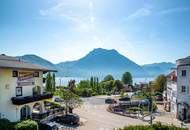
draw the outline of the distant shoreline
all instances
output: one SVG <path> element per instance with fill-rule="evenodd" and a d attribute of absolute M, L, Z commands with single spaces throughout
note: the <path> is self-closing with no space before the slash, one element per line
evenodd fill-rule
<path fill-rule="evenodd" d="M 76 83 L 78 83 L 82 80 L 86 80 L 91 78 L 89 77 L 90 78 L 80 77 L 56 77 L 56 85 L 58 86 L 62 85 L 60 86 L 64 86 L 68 84 L 68 81 L 72 80 L 71 79 L 76 81 Z M 155 77 L 134 77 L 133 80 L 134 83 L 143 82 L 147 82 L 151 81 L 155 79 Z M 100 80 L 102 80 L 101 78 Z"/>

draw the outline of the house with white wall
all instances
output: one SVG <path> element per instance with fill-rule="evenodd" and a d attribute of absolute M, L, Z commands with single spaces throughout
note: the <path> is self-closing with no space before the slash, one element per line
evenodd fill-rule
<path fill-rule="evenodd" d="M 167 80 L 166 90 L 164 100 L 164 107 L 166 111 L 175 113 L 176 115 L 177 109 L 177 73 L 175 69 L 174 71 L 173 71 L 169 74 L 166 76 Z"/>
<path fill-rule="evenodd" d="M 21 61 L 17 58 L 4 55 L 0 55 L 0 118 L 6 118 L 10 120 L 11 121 L 18 121 L 21 119 L 32 118 L 32 115 L 37 109 L 40 115 L 46 112 L 44 106 L 44 100 L 52 98 L 53 95 L 50 93 L 44 93 L 43 79 L 43 75 L 48 72 L 56 72 L 56 70 L 51 70 L 45 67 L 44 67 L 27 62 Z M 34 106 L 38 106 L 37 108 Z"/>
<path fill-rule="evenodd" d="M 176 65 L 177 63 L 177 118 L 182 121 L 186 122 L 190 122 L 190 57 L 188 57 L 181 59 L 177 60 Z"/>

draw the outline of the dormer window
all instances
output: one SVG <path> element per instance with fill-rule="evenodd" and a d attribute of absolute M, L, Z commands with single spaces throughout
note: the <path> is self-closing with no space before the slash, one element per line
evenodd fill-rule
<path fill-rule="evenodd" d="M 182 70 L 182 76 L 186 76 L 186 70 Z"/>

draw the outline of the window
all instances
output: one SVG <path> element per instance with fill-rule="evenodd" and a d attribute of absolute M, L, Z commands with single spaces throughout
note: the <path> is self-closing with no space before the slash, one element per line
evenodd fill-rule
<path fill-rule="evenodd" d="M 12 77 L 18 77 L 18 71 L 13 71 L 12 73 Z"/>
<path fill-rule="evenodd" d="M 39 86 L 37 86 L 33 88 L 33 96 L 40 95 L 41 93 L 41 87 Z"/>
<path fill-rule="evenodd" d="M 16 96 L 22 96 L 22 87 L 16 87 Z"/>
<path fill-rule="evenodd" d="M 39 77 L 39 72 L 34 72 L 33 76 L 34 74 L 34 77 Z"/>
<path fill-rule="evenodd" d="M 186 86 L 182 86 L 181 88 L 181 92 L 186 92 Z"/>
<path fill-rule="evenodd" d="M 182 70 L 182 76 L 186 76 L 186 70 Z"/>

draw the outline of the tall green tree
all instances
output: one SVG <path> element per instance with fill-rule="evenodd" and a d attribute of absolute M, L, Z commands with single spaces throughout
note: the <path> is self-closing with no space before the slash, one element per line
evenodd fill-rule
<path fill-rule="evenodd" d="M 96 87 L 97 82 L 96 77 L 93 77 L 94 81 L 93 86 L 95 89 Z"/>
<path fill-rule="evenodd" d="M 122 76 L 122 82 L 125 84 L 132 85 L 133 82 L 131 73 L 129 72 L 125 72 Z"/>
<path fill-rule="evenodd" d="M 161 93 L 165 90 L 166 86 L 166 80 L 167 82 L 166 77 L 165 75 L 160 75 L 156 78 L 155 83 L 155 88 L 154 86 L 155 91 L 161 92 Z"/>
<path fill-rule="evenodd" d="M 55 74 L 56 73 L 53 73 L 52 78 L 52 86 L 54 93 L 56 89 Z"/>
<path fill-rule="evenodd" d="M 121 81 L 120 80 L 116 80 L 115 79 L 114 84 L 116 91 L 120 92 L 124 87 Z"/>
<path fill-rule="evenodd" d="M 94 83 L 94 79 L 92 75 L 90 79 L 90 84 L 93 88 Z"/>
<path fill-rule="evenodd" d="M 51 73 L 49 72 L 48 71 L 46 78 L 46 89 L 44 89 L 48 92 L 53 92 L 52 79 Z"/>
<path fill-rule="evenodd" d="M 109 93 L 113 91 L 114 89 L 114 80 L 110 80 L 110 81 L 103 82 L 107 93 L 108 91 Z"/>
<path fill-rule="evenodd" d="M 96 80 L 97 84 L 97 88 L 99 85 L 99 80 L 98 76 Z"/>
<path fill-rule="evenodd" d="M 109 74 L 110 75 L 105 76 L 103 81 L 105 82 L 108 81 L 114 80 L 114 77 L 113 76 Z"/>

